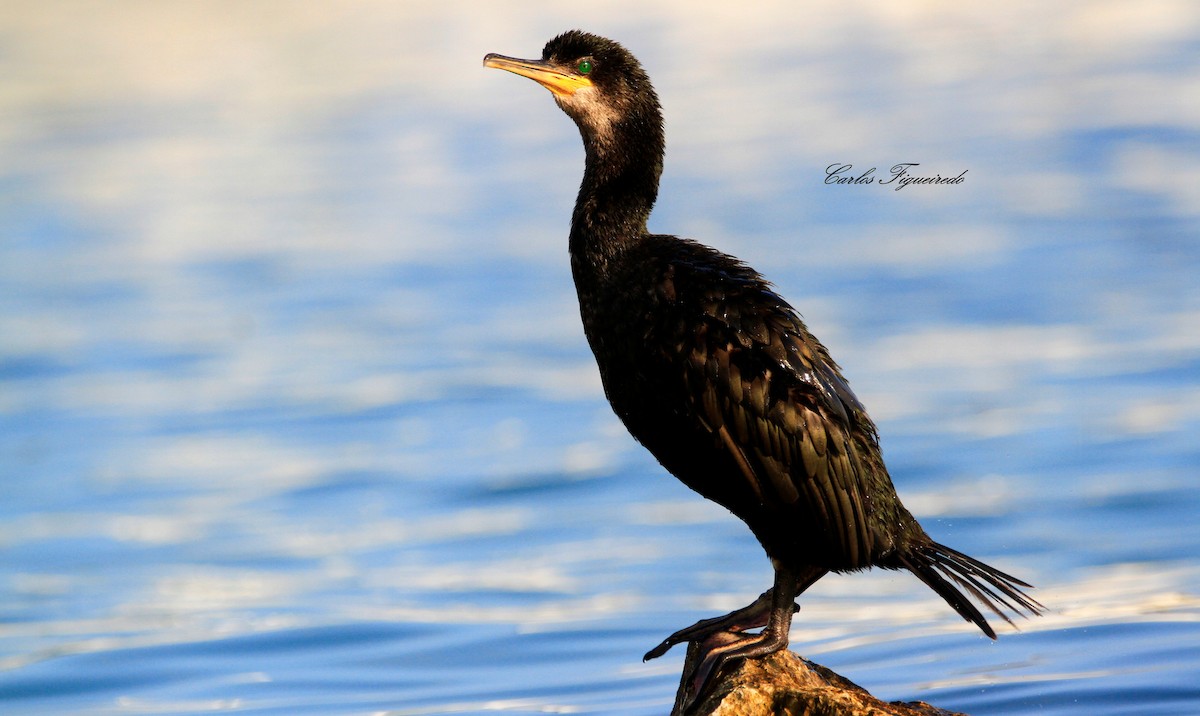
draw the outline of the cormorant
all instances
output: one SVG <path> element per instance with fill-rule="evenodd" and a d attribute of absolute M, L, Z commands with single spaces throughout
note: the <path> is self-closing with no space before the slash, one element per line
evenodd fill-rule
<path fill-rule="evenodd" d="M 488 53 L 483 64 L 533 79 L 551 91 L 558 106 L 578 124 L 586 153 L 585 169 L 570 225 L 569 252 L 585 333 L 597 362 L 607 399 L 630 433 L 685 485 L 744 519 L 769 556 L 775 571 L 774 585 L 746 607 L 675 632 L 645 656 L 655 659 L 677 643 L 699 641 L 708 649 L 694 678 L 693 698 L 697 698 L 709 676 L 730 659 L 763 656 L 785 647 L 797 596 L 827 573 L 877 568 L 909 570 L 993 640 L 996 633 L 961 589 L 1011 624 L 1003 609 L 1039 614 L 1043 606 L 1020 590 L 1027 583 L 931 539 L 899 500 L 882 458 L 876 427 L 825 348 L 809 331 L 795 310 L 751 266 L 693 240 L 648 232 L 647 221 L 657 196 L 665 138 L 659 101 L 645 71 L 631 53 L 614 41 L 576 30 L 559 35 L 545 45 L 540 60 L 523 60 Z M 733 637 L 704 642 L 720 632 Z"/>

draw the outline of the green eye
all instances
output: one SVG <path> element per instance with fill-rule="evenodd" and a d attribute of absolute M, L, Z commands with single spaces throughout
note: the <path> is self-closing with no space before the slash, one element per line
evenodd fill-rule
<path fill-rule="evenodd" d="M 580 61 L 577 66 L 577 71 L 582 75 L 586 75 L 590 73 L 593 69 L 593 65 L 591 61 L 586 59 Z"/>

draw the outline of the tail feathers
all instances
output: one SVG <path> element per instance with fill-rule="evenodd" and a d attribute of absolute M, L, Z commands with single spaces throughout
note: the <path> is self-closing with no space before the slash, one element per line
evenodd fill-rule
<path fill-rule="evenodd" d="M 900 557 L 899 562 L 938 594 L 964 619 L 977 625 L 989 637 L 995 640 L 996 634 L 979 610 L 958 588 L 965 590 L 978 601 L 1012 626 L 1012 619 L 1005 613 L 1005 609 L 1022 616 L 1037 615 L 1044 611 L 1044 606 L 1024 593 L 1021 588 L 1033 588 L 1029 584 L 962 553 L 940 544 L 930 541 L 919 545 L 909 553 Z"/>

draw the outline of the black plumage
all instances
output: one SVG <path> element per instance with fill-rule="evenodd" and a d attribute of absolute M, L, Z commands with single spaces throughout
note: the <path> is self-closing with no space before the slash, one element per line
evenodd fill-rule
<path fill-rule="evenodd" d="M 549 41 L 539 61 L 487 55 L 485 65 L 515 72 L 543 84 L 578 125 L 586 151 L 585 171 L 571 223 L 569 249 L 584 327 L 612 407 L 634 437 L 685 485 L 727 508 L 748 524 L 777 570 L 774 586 L 748 607 L 677 632 L 646 655 L 652 659 L 682 641 L 702 641 L 722 631 L 737 634 L 731 643 L 711 644 L 697 676 L 697 688 L 726 660 L 769 653 L 785 646 L 796 596 L 826 573 L 878 567 L 910 570 L 991 638 L 996 634 L 962 589 L 1007 621 L 1005 610 L 1038 614 L 1042 606 L 1021 591 L 1028 584 L 932 540 L 900 502 L 881 455 L 876 428 L 824 346 L 811 334 L 797 313 L 759 274 L 739 260 L 691 240 L 648 232 L 647 220 L 656 199 L 664 149 L 661 109 L 648 77 L 635 58 L 618 43 L 575 30 Z"/>

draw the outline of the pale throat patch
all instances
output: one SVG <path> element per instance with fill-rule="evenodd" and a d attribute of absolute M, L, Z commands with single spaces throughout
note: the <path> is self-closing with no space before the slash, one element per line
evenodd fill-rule
<path fill-rule="evenodd" d="M 577 116 L 592 129 L 594 136 L 599 142 L 607 144 L 612 141 L 614 134 L 613 128 L 620 115 L 618 111 L 600 97 L 598 90 L 593 86 L 579 88 L 569 96 L 555 95 L 558 102 L 566 109 Z"/>

